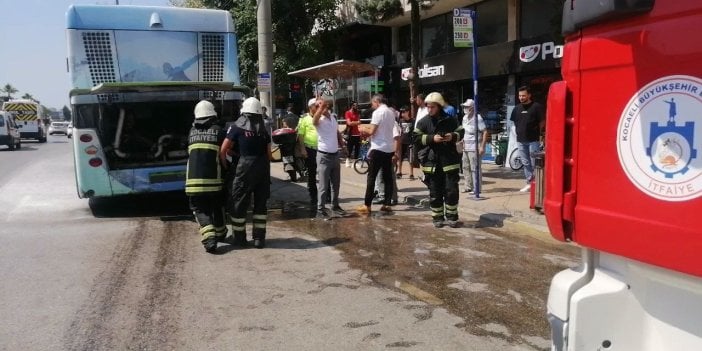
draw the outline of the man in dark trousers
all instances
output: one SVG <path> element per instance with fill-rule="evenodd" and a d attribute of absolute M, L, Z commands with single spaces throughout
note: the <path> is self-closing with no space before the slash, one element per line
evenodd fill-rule
<path fill-rule="evenodd" d="M 217 247 L 217 241 L 224 241 L 227 231 L 224 220 L 223 182 L 220 165 L 219 147 L 225 137 L 222 129 L 217 123 L 217 114 L 213 105 L 210 101 L 203 100 L 198 103 L 194 110 L 195 120 L 189 135 L 189 144 L 188 148 L 189 158 L 187 166 L 185 191 L 189 198 L 190 206 L 200 227 L 201 240 L 207 252 L 214 253 Z"/>
<path fill-rule="evenodd" d="M 252 235 L 255 248 L 263 248 L 265 244 L 267 217 L 267 201 L 270 195 L 270 181 L 271 137 L 266 130 L 263 118 L 261 105 L 258 99 L 252 97 L 245 100 L 242 105 L 240 118 L 231 126 L 221 147 L 220 156 L 224 162 L 227 151 L 231 148 L 237 149 L 239 158 L 234 175 L 231 193 L 228 198 L 227 205 L 232 226 L 235 245 L 246 246 L 246 215 L 253 195 L 253 226 Z"/>
<path fill-rule="evenodd" d="M 317 108 L 317 98 L 313 98 L 308 101 L 308 106 L 309 112 L 304 114 L 300 119 L 297 129 L 298 141 L 301 152 L 301 156 L 305 159 L 305 163 L 307 170 L 307 185 L 310 198 L 310 215 L 315 217 L 317 209 L 317 198 L 318 194 L 317 187 L 317 166 L 316 159 L 317 155 L 318 137 L 316 128 L 313 123 L 313 117 Z"/>
<path fill-rule="evenodd" d="M 520 158 L 524 168 L 524 172 L 527 184 L 519 191 L 526 192 L 530 190 L 533 177 L 533 163 L 532 154 L 540 149 L 540 138 L 545 126 L 545 121 L 544 110 L 541 104 L 533 101 L 530 89 L 525 86 L 518 88 L 518 96 L 520 104 L 516 106 L 511 115 L 511 119 L 515 126 L 517 138 L 517 143 L 520 153 Z"/>
<path fill-rule="evenodd" d="M 458 207 L 459 193 L 458 186 L 461 163 L 461 154 L 457 151 L 456 143 L 464 138 L 464 129 L 457 119 L 447 115 L 443 110 L 446 104 L 442 96 L 436 92 L 428 94 L 425 100 L 428 111 L 428 116 L 419 121 L 415 130 L 415 147 L 419 148 L 418 156 L 430 193 L 430 204 L 434 226 L 439 228 L 445 225 L 454 228 L 458 226 Z"/>

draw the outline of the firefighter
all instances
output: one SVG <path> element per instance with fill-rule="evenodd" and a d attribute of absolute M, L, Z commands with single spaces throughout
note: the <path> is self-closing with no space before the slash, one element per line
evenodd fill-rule
<path fill-rule="evenodd" d="M 217 241 L 223 241 L 227 233 L 227 229 L 225 225 L 224 210 L 223 183 L 220 165 L 219 149 L 224 137 L 223 129 L 217 123 L 217 114 L 213 105 L 210 101 L 203 100 L 196 105 L 194 110 L 195 120 L 189 134 L 188 150 L 189 154 L 186 179 L 185 191 L 189 198 L 190 206 L 200 227 L 201 240 L 207 252 L 214 253 L 217 247 Z"/>
<path fill-rule="evenodd" d="M 232 225 L 234 240 L 235 245 L 246 246 L 246 214 L 253 196 L 253 226 L 252 235 L 255 247 L 260 249 L 265 246 L 267 214 L 267 200 L 270 194 L 270 181 L 271 137 L 265 127 L 261 105 L 258 99 L 251 97 L 242 102 L 241 116 L 229 129 L 220 151 L 220 157 L 224 160 L 229 149 L 234 148 L 238 151 L 238 162 L 234 171 L 234 177 L 230 193 L 227 200 L 227 207 Z"/>
<path fill-rule="evenodd" d="M 458 226 L 458 206 L 459 193 L 458 186 L 461 163 L 461 154 L 457 151 L 456 143 L 464 138 L 464 129 L 457 119 L 449 117 L 442 109 L 446 104 L 441 94 L 432 91 L 425 99 L 429 118 L 424 118 L 418 122 L 415 131 L 415 145 L 418 149 L 418 159 L 421 165 L 430 193 L 430 204 L 434 227 L 439 228 L 445 225 L 454 228 Z"/>

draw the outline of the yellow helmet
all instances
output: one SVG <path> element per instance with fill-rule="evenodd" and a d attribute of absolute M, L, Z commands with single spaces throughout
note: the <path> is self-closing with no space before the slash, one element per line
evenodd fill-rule
<path fill-rule="evenodd" d="M 436 92 L 431 92 L 431 93 L 427 95 L 424 101 L 426 104 L 430 103 L 434 103 L 438 104 L 442 107 L 443 107 L 447 104 L 446 103 L 443 97 L 440 93 Z"/>

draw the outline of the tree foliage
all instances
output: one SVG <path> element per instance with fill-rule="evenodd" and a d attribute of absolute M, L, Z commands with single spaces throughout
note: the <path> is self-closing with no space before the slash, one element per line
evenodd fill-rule
<path fill-rule="evenodd" d="M 3 86 L 3 87 L 0 91 L 6 94 L 7 94 L 7 100 L 12 99 L 12 95 L 18 92 L 18 91 L 15 87 L 8 83 Z"/>
<path fill-rule="evenodd" d="M 421 22 L 420 10 L 430 9 L 437 0 L 405 0 L 410 6 L 411 15 L 410 20 L 411 33 L 410 38 L 410 58 L 412 74 L 409 79 L 410 93 L 411 97 L 415 97 L 418 92 L 420 82 L 417 74 L 420 63 L 420 47 L 419 35 Z M 389 20 L 398 16 L 404 14 L 404 8 L 403 1 L 399 0 L 359 0 L 356 5 L 356 9 L 360 16 L 364 19 L 375 23 Z M 413 106 L 412 113 L 414 115 L 416 106 Z"/>
<path fill-rule="evenodd" d="M 355 4 L 355 8 L 360 17 L 373 23 L 383 22 L 404 14 L 404 8 L 402 2 L 399 0 L 358 0 Z"/>
<path fill-rule="evenodd" d="M 65 105 L 64 105 L 62 109 L 63 117 L 64 115 L 64 120 L 72 120 L 72 113 L 70 109 L 70 108 Z"/>

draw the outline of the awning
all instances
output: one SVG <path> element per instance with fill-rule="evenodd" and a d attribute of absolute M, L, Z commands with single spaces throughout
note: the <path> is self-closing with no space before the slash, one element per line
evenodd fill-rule
<path fill-rule="evenodd" d="M 374 72 L 376 67 L 368 63 L 346 60 L 341 60 L 335 61 L 307 68 L 287 73 L 292 76 L 317 80 L 328 78 L 354 78 L 357 74 L 367 72 Z"/>

